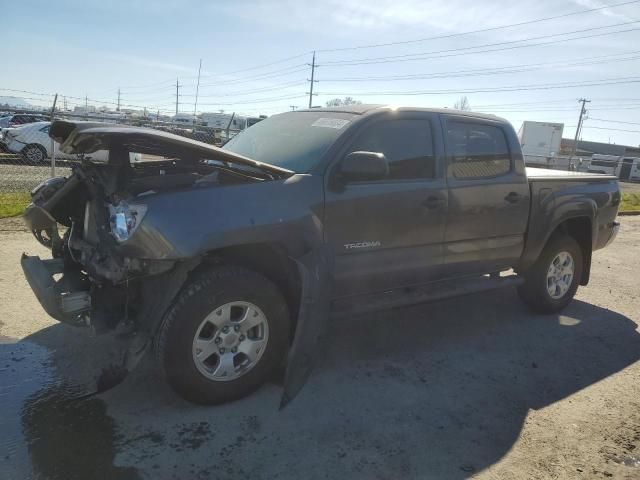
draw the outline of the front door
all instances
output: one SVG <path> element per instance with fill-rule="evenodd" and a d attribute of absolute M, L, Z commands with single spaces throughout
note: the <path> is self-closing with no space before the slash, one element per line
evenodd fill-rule
<path fill-rule="evenodd" d="M 370 120 L 340 156 L 339 161 L 349 153 L 356 151 L 369 151 L 383 153 L 389 162 L 389 176 L 379 181 L 349 182 L 340 189 L 326 187 L 325 228 L 326 241 L 335 253 L 334 296 L 339 296 L 380 291 L 423 282 L 439 278 L 443 261 L 442 246 L 447 207 L 447 191 L 442 162 L 444 152 L 436 115 L 420 112 L 390 112 Z M 326 183 L 331 186 L 331 177 Z"/>

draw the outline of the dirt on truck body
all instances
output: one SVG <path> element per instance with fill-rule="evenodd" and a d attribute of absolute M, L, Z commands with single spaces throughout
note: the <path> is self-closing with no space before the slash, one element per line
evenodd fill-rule
<path fill-rule="evenodd" d="M 52 178 L 35 189 L 24 219 L 38 240 L 52 250 L 52 260 L 23 256 L 22 266 L 30 285 L 47 313 L 62 322 L 132 338 L 126 365 L 129 369 L 151 345 L 170 384 L 182 396 L 199 403 L 218 403 L 238 398 L 256 389 L 279 368 L 286 365 L 283 405 L 292 399 L 307 380 L 321 346 L 329 317 L 400 306 L 515 285 L 522 299 L 534 310 L 550 313 L 564 308 L 589 279 L 592 251 L 606 246 L 615 238 L 620 194 L 615 177 L 526 169 L 514 130 L 506 121 L 490 116 L 435 109 L 398 109 L 361 105 L 342 109 L 316 109 L 271 116 L 238 135 L 222 149 L 166 133 L 146 129 L 80 122 L 54 122 L 49 133 L 65 153 L 86 154 L 100 150 L 110 151 L 107 161 L 83 160 L 68 178 Z M 130 152 L 143 155 L 142 161 L 130 161 Z"/>

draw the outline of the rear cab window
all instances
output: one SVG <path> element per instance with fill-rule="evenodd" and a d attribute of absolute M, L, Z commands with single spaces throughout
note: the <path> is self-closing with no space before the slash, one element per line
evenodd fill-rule
<path fill-rule="evenodd" d="M 467 121 L 450 118 L 447 122 L 447 129 L 446 133 L 449 158 L 453 177 L 457 179 L 476 179 L 491 178 L 507 174 L 511 171 L 512 165 L 510 151 L 508 147 L 506 135 L 500 126 L 474 121 Z"/>

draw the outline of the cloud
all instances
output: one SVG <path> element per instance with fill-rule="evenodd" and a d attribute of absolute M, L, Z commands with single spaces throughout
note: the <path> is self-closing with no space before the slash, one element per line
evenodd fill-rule
<path fill-rule="evenodd" d="M 322 2 L 303 0 L 287 0 L 279 3 L 267 0 L 249 0 L 224 7 L 216 4 L 217 9 L 223 8 L 227 16 L 240 17 L 248 21 L 271 25 L 277 25 L 288 30 L 320 31 L 340 35 L 357 30 L 372 32 L 407 27 L 424 31 L 451 31 L 472 29 L 480 24 L 491 26 L 519 21 L 532 12 L 544 11 L 541 5 L 523 5 L 505 0 L 488 4 L 474 0 L 451 0 L 444 2 L 437 0 L 395 0 L 391 2 L 384 0 L 326 0 Z"/>
<path fill-rule="evenodd" d="M 178 72 L 186 72 L 192 74 L 194 73 L 194 67 L 187 67 L 185 66 L 167 62 L 159 61 L 147 58 L 124 54 L 104 54 L 104 58 L 118 62 L 128 63 L 136 66 L 156 69 L 160 69 Z"/>
<path fill-rule="evenodd" d="M 599 13 L 604 16 L 626 21 L 632 21 L 637 19 L 620 13 L 615 12 L 608 8 L 604 8 L 606 9 L 599 10 Z M 572 0 L 572 2 L 586 9 L 599 8 L 607 4 L 598 1 L 592 0 Z"/>

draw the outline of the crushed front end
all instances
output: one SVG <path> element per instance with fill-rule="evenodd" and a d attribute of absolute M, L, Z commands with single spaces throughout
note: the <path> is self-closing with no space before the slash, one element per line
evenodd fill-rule
<path fill-rule="evenodd" d="M 24 221 L 39 242 L 51 249 L 53 259 L 43 260 L 38 257 L 23 255 L 22 266 L 27 280 L 46 312 L 59 321 L 77 326 L 88 326 L 96 333 L 141 331 L 151 334 L 184 282 L 188 273 L 200 260 L 198 252 L 181 252 L 165 237 L 180 230 L 164 209 L 156 208 L 155 215 L 161 231 L 154 236 L 145 229 L 144 220 L 149 218 L 148 204 L 159 197 L 176 202 L 173 192 L 207 192 L 225 185 L 248 184 L 291 175 L 290 171 L 249 159 L 200 142 L 155 130 L 97 123 L 56 121 L 51 124 L 50 135 L 65 153 L 81 155 L 107 151 L 104 159 L 84 158 L 73 167 L 71 176 L 48 179 L 32 191 L 32 202 L 25 211 Z"/>
<path fill-rule="evenodd" d="M 145 208 L 143 204 L 129 203 L 116 192 L 107 190 L 114 172 L 108 166 L 96 166 L 87 162 L 74 168 L 73 174 L 68 178 L 51 178 L 32 191 L 32 201 L 24 215 L 24 221 L 39 242 L 51 249 L 53 258 L 43 260 L 36 256 L 23 255 L 21 262 L 25 276 L 36 296 L 47 313 L 56 320 L 72 325 L 89 327 L 96 333 L 111 331 L 131 331 L 141 327 L 139 317 L 149 299 L 142 297 L 141 281 L 151 276 L 167 273 L 173 269 L 176 262 L 168 260 L 146 260 L 124 256 L 119 247 L 133 233 L 144 217 Z"/>

